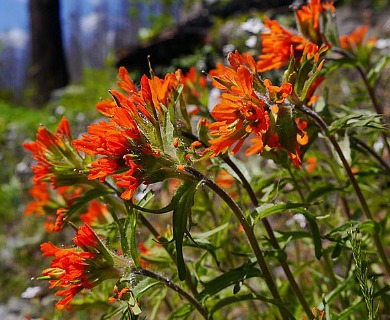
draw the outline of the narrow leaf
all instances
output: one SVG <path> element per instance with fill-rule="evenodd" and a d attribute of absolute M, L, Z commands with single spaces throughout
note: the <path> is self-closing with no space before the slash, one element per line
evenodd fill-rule
<path fill-rule="evenodd" d="M 295 319 L 293 315 L 279 303 L 276 301 L 272 299 L 270 299 L 260 295 L 250 294 L 247 294 L 243 295 L 237 295 L 224 298 L 218 301 L 213 307 L 210 311 L 210 315 L 211 315 L 220 309 L 228 305 L 232 304 L 236 304 L 243 301 L 254 300 L 260 300 L 264 302 L 276 305 L 283 308 L 289 316 L 289 319 Z"/>
<path fill-rule="evenodd" d="M 186 268 L 183 253 L 183 241 L 184 235 L 188 232 L 187 229 L 188 218 L 191 213 L 191 209 L 193 205 L 194 201 L 194 197 L 196 190 L 196 186 L 193 182 L 185 181 L 180 189 L 184 191 L 174 208 L 173 213 L 173 233 L 176 249 L 176 255 L 179 279 L 183 281 L 186 277 Z"/>
<path fill-rule="evenodd" d="M 146 277 L 147 278 L 145 278 L 138 282 L 136 286 L 131 289 L 133 290 L 131 290 L 133 294 L 136 298 L 140 298 L 147 293 L 148 290 L 157 285 L 161 285 L 161 282 L 158 281 L 154 279 Z"/>
<path fill-rule="evenodd" d="M 253 220 L 253 224 L 256 224 L 259 220 L 275 214 L 298 208 L 305 208 L 311 205 L 307 203 L 279 203 L 275 204 L 271 203 L 265 203 L 258 207 L 252 212 L 251 216 Z"/>
<path fill-rule="evenodd" d="M 390 63 L 390 55 L 384 55 L 386 56 L 382 56 L 374 65 L 370 70 L 367 76 L 369 82 L 371 86 L 374 86 L 376 81 L 377 81 L 378 77 L 383 69 L 387 66 L 386 65 Z"/>
<path fill-rule="evenodd" d="M 99 197 L 108 195 L 113 193 L 112 191 L 106 188 L 104 189 L 100 189 L 96 188 L 98 189 L 93 189 L 88 191 L 81 196 L 77 197 L 69 208 L 68 207 L 69 216 L 74 213 L 80 209 L 90 201 Z"/>
<path fill-rule="evenodd" d="M 224 289 L 239 282 L 249 278 L 256 277 L 262 277 L 261 271 L 259 269 L 245 265 L 239 268 L 233 269 L 208 282 L 203 284 L 205 288 L 203 291 L 198 294 L 197 299 L 200 300 L 208 296 L 212 296 Z"/>

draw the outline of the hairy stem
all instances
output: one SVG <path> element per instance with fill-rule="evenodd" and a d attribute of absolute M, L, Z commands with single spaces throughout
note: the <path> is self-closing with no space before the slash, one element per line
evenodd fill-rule
<path fill-rule="evenodd" d="M 160 239 L 160 235 L 158 232 L 145 216 L 139 213 L 139 217 L 142 223 L 153 235 L 156 239 Z M 185 266 L 187 270 L 186 275 L 185 282 L 189 289 L 191 290 L 192 294 L 197 295 L 198 293 L 196 287 L 191 278 L 187 265 L 185 265 Z M 168 250 L 167 244 L 163 243 L 161 243 L 163 247 L 174 262 L 176 263 L 176 259 L 175 257 L 170 250 Z"/>
<path fill-rule="evenodd" d="M 199 181 L 203 181 L 207 187 L 208 187 L 224 200 L 226 204 L 230 207 L 242 226 L 251 246 L 259 265 L 262 272 L 267 285 L 274 299 L 278 302 L 282 302 L 282 301 L 275 283 L 267 265 L 264 256 L 255 236 L 252 228 L 245 217 L 245 216 L 241 209 L 232 199 L 229 195 L 211 180 L 206 177 L 195 169 L 191 167 L 186 167 L 185 170 L 189 173 L 193 175 L 195 179 Z M 279 307 L 279 310 L 284 319 L 288 316 L 283 308 Z"/>
<path fill-rule="evenodd" d="M 286 260 L 280 258 L 280 263 L 289 282 L 292 288 L 306 313 L 309 318 L 313 318 L 313 315 L 309 306 L 292 273 L 288 264 Z M 246 178 L 236 165 L 227 157 L 223 157 L 224 160 L 232 169 L 239 177 L 245 190 L 246 190 L 250 198 L 252 203 L 255 207 L 259 207 L 259 203 L 253 189 L 250 184 Z M 270 240 L 272 245 L 276 250 L 280 250 L 280 246 L 277 240 L 272 227 L 268 219 L 266 218 L 261 219 L 261 220 L 265 228 Z"/>

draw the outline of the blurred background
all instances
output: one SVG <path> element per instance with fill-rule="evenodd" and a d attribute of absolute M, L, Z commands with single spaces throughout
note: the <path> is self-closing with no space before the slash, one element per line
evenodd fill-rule
<path fill-rule="evenodd" d="M 263 29 L 262 19 L 265 14 L 271 18 L 277 18 L 294 29 L 293 16 L 289 7 L 293 3 L 298 6 L 306 1 L 298 0 L 106 0 L 0 0 L 0 222 L 0 319 L 24 319 L 27 315 L 38 318 L 53 311 L 51 300 L 44 302 L 48 292 L 30 278 L 41 273 L 40 243 L 56 236 L 45 234 L 41 222 L 34 218 L 22 216 L 29 197 L 28 191 L 32 174 L 30 157 L 21 146 L 24 141 L 33 139 L 40 123 L 53 130 L 64 113 L 70 122 L 74 137 L 86 130 L 86 126 L 99 116 L 94 107 L 100 99 L 108 97 L 108 89 L 115 87 L 117 68 L 122 65 L 127 68 L 135 82 L 148 70 L 148 54 L 155 73 L 160 76 L 180 68 L 185 71 L 194 65 L 199 71 L 212 69 L 218 61 L 223 61 L 230 50 L 249 51 L 256 57 L 261 51 L 259 37 Z M 378 38 L 377 47 L 385 53 L 390 52 L 390 0 L 345 0 L 336 2 L 338 22 L 341 34 L 346 34 L 362 24 L 369 24 L 369 35 Z"/>

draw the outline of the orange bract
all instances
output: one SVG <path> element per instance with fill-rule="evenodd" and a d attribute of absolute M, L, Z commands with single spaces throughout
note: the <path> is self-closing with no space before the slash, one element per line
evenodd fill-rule
<path fill-rule="evenodd" d="M 71 138 L 69 126 L 67 119 L 63 117 L 59 124 L 55 133 L 53 134 L 43 126 L 40 127 L 36 136 L 36 141 L 23 143 L 23 147 L 33 154 L 33 159 L 37 161 L 37 165 L 32 167 L 35 175 L 33 180 L 35 184 L 45 179 L 50 179 L 53 185 L 55 185 L 54 172 L 57 161 L 63 163 L 63 158 Z"/>
<path fill-rule="evenodd" d="M 41 279 L 49 280 L 50 288 L 58 287 L 63 289 L 56 292 L 56 296 L 64 297 L 56 304 L 57 309 L 61 310 L 70 302 L 77 293 L 84 289 L 89 289 L 95 286 L 105 279 L 119 277 L 120 275 L 119 270 L 115 269 L 111 260 L 104 259 L 106 251 L 102 246 L 100 241 L 89 226 L 84 225 L 79 228 L 76 237 L 72 240 L 77 246 L 83 249 L 83 251 L 77 248 L 67 249 L 58 248 L 50 242 L 41 244 L 42 256 L 47 257 L 54 257 L 49 268 L 43 270 Z"/>
<path fill-rule="evenodd" d="M 89 204 L 89 205 L 86 213 L 80 215 L 80 218 L 85 224 L 90 225 L 97 223 L 106 223 L 106 222 L 111 220 L 109 217 L 109 213 L 107 208 L 105 204 L 99 203 L 98 201 L 94 200 Z"/>
<path fill-rule="evenodd" d="M 365 24 L 364 26 L 360 27 L 354 29 L 350 35 L 346 35 L 340 36 L 340 44 L 341 48 L 342 48 L 349 51 L 355 51 L 360 47 L 362 47 L 364 43 L 364 39 L 368 28 Z M 374 45 L 377 39 L 373 38 L 369 38 L 366 42 L 370 45 Z"/>
<path fill-rule="evenodd" d="M 110 118 L 106 121 L 102 121 L 88 127 L 88 133 L 73 142 L 76 149 L 92 156 L 97 156 L 97 159 L 89 164 L 89 180 L 98 179 L 103 182 L 110 176 L 114 179 L 117 186 L 123 188 L 122 198 L 130 200 L 138 186 L 145 181 L 143 173 L 147 171 L 148 164 L 155 166 L 157 158 L 162 158 L 161 150 L 164 149 L 158 128 L 163 120 L 165 109 L 172 101 L 172 92 L 180 84 L 175 74 L 167 74 L 163 80 L 155 76 L 150 80 L 144 75 L 141 79 L 141 88 L 138 90 L 129 77 L 125 68 L 121 67 L 119 71 L 119 79 L 118 86 L 125 91 L 124 93 L 114 90 L 110 91 L 115 101 L 103 100 L 97 104 L 97 109 L 104 115 Z"/>
<path fill-rule="evenodd" d="M 231 153 L 236 153 L 241 147 L 245 140 L 251 133 L 260 136 L 267 131 L 269 124 L 268 112 L 264 108 L 265 102 L 257 96 L 253 87 L 253 74 L 245 66 L 240 66 L 235 70 L 230 68 L 226 68 L 227 72 L 221 72 L 221 69 L 209 73 L 220 77 L 213 81 L 225 91 L 221 96 L 222 100 L 215 106 L 211 113 L 216 122 L 209 125 L 210 135 L 218 137 L 208 142 L 212 145 L 206 150 L 211 152 L 210 156 L 216 156 L 227 151 L 231 147 L 235 145 Z"/>
<path fill-rule="evenodd" d="M 303 6 L 298 10 L 296 12 L 297 21 L 300 28 L 301 33 L 308 39 L 312 42 L 318 45 L 322 45 L 323 41 L 320 28 L 320 16 L 323 11 L 329 11 L 336 12 L 332 2 L 321 4 L 321 0 L 311 0 L 307 6 Z"/>
<path fill-rule="evenodd" d="M 292 33 L 285 29 L 275 20 L 271 20 L 266 17 L 265 18 L 264 26 L 268 28 L 269 32 L 261 34 L 262 46 L 262 53 L 259 57 L 259 61 L 257 61 L 257 72 L 263 72 L 269 70 L 281 68 L 282 67 L 289 63 L 291 56 L 291 47 L 295 55 L 300 59 L 306 45 L 307 46 L 317 46 L 302 37 Z"/>

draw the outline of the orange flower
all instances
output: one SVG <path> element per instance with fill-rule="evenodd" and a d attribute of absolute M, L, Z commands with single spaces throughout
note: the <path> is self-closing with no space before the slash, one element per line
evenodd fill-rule
<path fill-rule="evenodd" d="M 65 218 L 68 211 L 66 208 L 59 208 L 56 213 L 57 215 L 56 220 L 53 226 L 52 231 L 55 232 L 59 232 L 63 227 Z"/>
<path fill-rule="evenodd" d="M 241 55 L 237 52 L 228 56 L 229 61 L 233 68 L 217 65 L 217 69 L 210 72 L 213 77 L 213 84 L 222 91 L 221 100 L 214 108 L 211 113 L 216 122 L 209 124 L 210 136 L 214 138 L 208 141 L 210 145 L 206 150 L 205 154 L 211 157 L 227 152 L 231 148 L 234 155 L 242 146 L 247 138 L 251 136 L 250 144 L 246 150 L 246 155 L 260 154 L 265 151 L 274 153 L 279 149 L 285 149 L 288 153 L 294 164 L 298 169 L 301 163 L 299 145 L 296 138 L 288 134 L 297 128 L 289 105 L 285 104 L 285 99 L 291 95 L 293 88 L 292 84 L 285 82 L 280 87 L 272 85 L 271 81 L 267 79 L 262 81 L 255 72 L 254 61 L 249 55 Z M 307 143 L 307 135 L 305 136 L 303 129 L 298 129 L 300 143 Z M 278 143 L 280 133 L 282 137 L 282 143 Z M 285 130 L 284 126 L 290 127 Z"/>
<path fill-rule="evenodd" d="M 139 257 L 139 261 L 143 269 L 144 268 L 148 268 L 151 266 L 151 262 L 144 258 L 150 254 L 150 249 L 149 249 L 145 246 L 143 242 L 140 242 L 138 246 L 139 250 L 140 250 L 141 256 Z"/>
<path fill-rule="evenodd" d="M 256 68 L 256 63 L 252 56 L 247 52 L 240 54 L 237 49 L 234 53 L 230 52 L 228 55 L 228 60 L 231 66 L 234 70 L 236 70 L 241 66 L 245 66 L 251 70 L 251 72 L 255 73 L 257 69 Z"/>
<path fill-rule="evenodd" d="M 215 180 L 215 183 L 219 186 L 227 189 L 231 188 L 234 184 L 235 180 L 234 177 L 225 170 L 223 170 L 223 169 L 219 171 L 217 176 Z"/>
<path fill-rule="evenodd" d="M 352 51 L 350 52 L 355 52 L 360 48 L 364 46 L 364 39 L 368 28 L 365 24 L 364 26 L 355 28 L 350 35 L 346 35 L 340 36 L 340 46 L 345 50 Z M 370 48 L 374 47 L 376 40 L 375 38 L 369 38 L 366 42 L 367 47 Z"/>
<path fill-rule="evenodd" d="M 119 289 L 117 285 L 115 285 L 114 288 L 114 296 L 109 297 L 108 301 L 111 303 L 113 303 L 117 300 L 121 300 L 125 297 L 123 297 L 126 293 L 130 291 L 130 289 L 126 287 L 123 287 L 119 292 Z"/>
<path fill-rule="evenodd" d="M 257 72 L 263 72 L 269 70 L 281 68 L 290 62 L 291 54 L 291 47 L 296 56 L 296 60 L 299 61 L 306 46 L 312 47 L 316 47 L 316 45 L 305 39 L 301 36 L 292 33 L 285 29 L 275 20 L 271 20 L 266 17 L 265 18 L 264 26 L 268 28 L 269 32 L 261 34 L 262 46 L 262 53 L 259 57 L 259 61 L 257 61 Z"/>
<path fill-rule="evenodd" d="M 47 183 L 38 183 L 33 186 L 29 191 L 30 195 L 34 198 L 34 201 L 31 201 L 28 203 L 24 213 L 25 215 L 36 214 L 40 216 L 44 216 L 46 211 L 45 212 L 45 207 L 48 203 L 50 199 L 49 187 Z"/>
<path fill-rule="evenodd" d="M 175 88 L 179 85 L 179 81 L 174 74 L 169 74 L 163 79 L 156 77 L 149 79 L 144 75 L 141 80 L 141 87 L 139 91 L 130 79 L 125 68 L 121 67 L 118 74 L 121 80 L 117 85 L 126 92 L 124 93 L 114 90 L 110 91 L 115 101 L 103 100 L 97 106 L 98 110 L 109 118 L 107 122 L 103 121 L 88 127 L 88 133 L 73 142 L 76 149 L 92 156 L 97 156 L 96 160 L 90 163 L 88 167 L 89 171 L 88 180 L 100 179 L 103 183 L 108 176 L 112 176 L 117 186 L 124 189 L 121 197 L 127 200 L 131 199 L 138 186 L 142 183 L 153 182 L 152 176 L 163 166 L 172 167 L 172 157 L 167 157 L 162 151 L 167 149 L 164 144 L 166 140 L 161 136 L 162 128 L 160 128 L 165 121 L 166 111 L 169 105 L 174 103 L 173 95 Z"/>
<path fill-rule="evenodd" d="M 89 205 L 86 213 L 80 215 L 80 219 L 86 224 L 88 225 L 97 224 L 103 224 L 111 221 L 111 219 L 108 211 L 106 205 L 98 202 L 99 201 L 93 200 Z"/>
<path fill-rule="evenodd" d="M 189 73 L 183 74 L 180 69 L 177 74 L 181 82 L 184 86 L 184 94 L 188 103 L 197 102 L 205 95 L 206 89 L 207 80 L 205 76 L 199 76 L 196 71 L 195 67 L 191 67 L 188 72 Z"/>
<path fill-rule="evenodd" d="M 308 122 L 303 119 L 299 118 L 296 118 L 295 121 L 297 125 L 299 131 L 297 134 L 297 141 L 299 144 L 300 145 L 305 145 L 309 142 L 309 138 L 307 132 L 304 130 L 306 129 L 308 124 L 306 123 Z"/>
<path fill-rule="evenodd" d="M 314 317 L 315 320 L 322 320 L 325 314 L 325 312 L 320 310 L 321 309 L 316 308 L 312 308 L 312 313 Z M 302 320 L 306 320 L 305 316 L 304 318 L 303 316 Z"/>
<path fill-rule="evenodd" d="M 309 173 L 313 172 L 316 168 L 317 164 L 317 160 L 315 156 L 311 156 L 306 159 L 307 166 L 306 171 Z"/>
<path fill-rule="evenodd" d="M 209 125 L 210 135 L 219 137 L 209 141 L 210 146 L 206 151 L 211 151 L 210 156 L 213 157 L 225 152 L 231 147 L 235 145 L 232 151 L 233 154 L 239 150 L 247 137 L 252 133 L 260 137 L 268 130 L 269 124 L 268 112 L 264 108 L 265 102 L 257 96 L 253 87 L 253 75 L 246 66 L 241 66 L 234 70 L 226 67 L 227 73 L 222 73 L 220 69 L 209 73 L 212 75 L 216 74 L 219 78 L 213 81 L 221 88 L 225 91 L 221 96 L 222 100 L 215 106 L 211 113 L 216 122 Z"/>
<path fill-rule="evenodd" d="M 321 4 L 321 0 L 311 0 L 307 6 L 303 6 L 298 10 L 296 10 L 296 16 L 300 31 L 305 38 L 309 39 L 313 43 L 320 45 L 323 43 L 321 34 L 320 30 L 320 26 L 319 22 L 322 11 L 327 11 L 336 12 L 332 2 Z"/>
<path fill-rule="evenodd" d="M 40 127 L 36 136 L 36 141 L 23 143 L 23 147 L 33 154 L 33 159 L 37 161 L 36 165 L 32 167 L 35 174 L 33 180 L 35 184 L 43 180 L 50 181 L 55 188 L 61 177 L 61 174 L 65 174 L 69 176 L 69 171 L 81 166 L 80 161 L 71 146 L 70 141 L 72 140 L 68 123 L 65 117 L 63 117 L 59 124 L 55 133 L 53 134 L 43 126 Z"/>
<path fill-rule="evenodd" d="M 291 94 L 292 90 L 292 85 L 289 83 L 283 83 L 281 87 L 275 86 L 273 86 L 271 81 L 268 79 L 264 79 L 264 84 L 268 91 L 269 97 L 270 99 L 276 103 L 282 103 L 284 100 L 286 98 Z"/>
<path fill-rule="evenodd" d="M 48 232 L 59 232 L 62 228 L 64 222 L 68 217 L 68 210 L 65 208 L 72 205 L 72 204 L 86 189 L 77 185 L 71 186 L 65 186 L 54 189 L 52 185 L 48 182 L 42 181 L 38 181 L 29 191 L 33 198 L 28 204 L 25 211 L 25 215 L 35 214 L 41 217 L 46 217 L 45 226 L 45 230 Z"/>
<path fill-rule="evenodd" d="M 42 256 L 47 257 L 54 257 L 49 268 L 43 270 L 41 280 L 49 280 L 50 288 L 56 287 L 61 288 L 55 295 L 63 298 L 56 304 L 57 309 L 61 310 L 68 305 L 75 295 L 84 289 L 89 289 L 97 285 L 106 279 L 119 278 L 123 272 L 119 269 L 114 267 L 114 262 L 112 256 L 103 245 L 91 228 L 87 225 L 83 225 L 78 230 L 76 236 L 72 241 L 80 248 L 64 249 L 55 246 L 50 242 L 41 244 Z"/>

